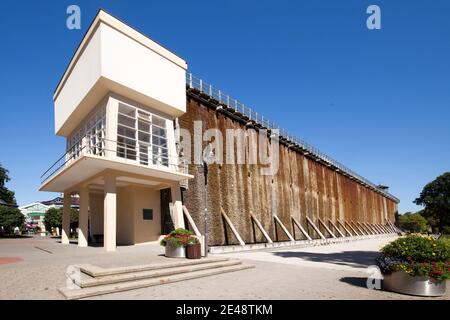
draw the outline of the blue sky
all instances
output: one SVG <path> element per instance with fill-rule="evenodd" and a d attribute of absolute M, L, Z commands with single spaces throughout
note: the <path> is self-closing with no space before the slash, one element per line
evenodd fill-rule
<path fill-rule="evenodd" d="M 54 135 L 53 92 L 68 62 L 98 9 L 103 8 L 186 59 L 192 72 L 273 120 L 373 182 L 389 185 L 392 193 L 401 199 L 400 212 L 419 209 L 412 202 L 424 185 L 450 168 L 450 34 L 450 1 L 331 1 L 210 1 L 2 1 L 0 9 L 1 60 L 0 83 L 0 163 L 9 169 L 12 180 L 7 186 L 15 192 L 20 205 L 54 196 L 37 191 L 41 174 L 64 152 L 65 140 Z M 79 4 L 82 14 L 82 30 L 66 29 L 66 7 L 71 4 Z M 379 4 L 382 14 L 382 30 L 366 29 L 366 8 L 371 4 Z"/>

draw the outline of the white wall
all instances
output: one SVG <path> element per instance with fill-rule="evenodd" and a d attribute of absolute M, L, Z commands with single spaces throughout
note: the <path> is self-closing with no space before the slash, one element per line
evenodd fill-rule
<path fill-rule="evenodd" d="M 131 31 L 126 35 L 123 30 L 119 31 L 119 26 L 115 27 L 100 20 L 96 25 L 91 27 L 88 40 L 81 45 L 85 48 L 77 53 L 72 67 L 68 69 L 54 96 L 55 104 L 55 132 L 60 135 L 66 136 L 73 131 L 99 101 L 109 92 L 113 92 L 147 105 L 155 109 L 175 117 L 182 115 L 186 110 L 186 100 L 185 83 L 186 69 L 154 50 L 143 44 Z"/>
<path fill-rule="evenodd" d="M 186 81 L 186 74 L 184 69 L 170 61 L 160 56 L 160 55 L 107 25 L 103 24 L 100 27 L 102 32 L 101 43 L 102 43 L 101 54 L 102 75 L 107 78 L 125 87 L 133 90 L 154 100 L 152 107 L 164 112 L 171 114 L 178 114 L 177 110 L 182 113 L 186 112 L 186 93 L 185 89 Z"/>
<path fill-rule="evenodd" d="M 57 133 L 79 105 L 100 78 L 101 74 L 101 56 L 100 52 L 101 48 L 100 34 L 100 30 L 97 29 L 88 43 L 85 49 L 77 62 L 74 66 L 72 71 L 55 101 L 54 109 L 55 119 L 55 132 Z M 71 125 L 70 132 L 74 129 L 85 116 L 95 105 L 82 105 L 78 111 L 81 115 L 72 120 L 78 122 Z"/>

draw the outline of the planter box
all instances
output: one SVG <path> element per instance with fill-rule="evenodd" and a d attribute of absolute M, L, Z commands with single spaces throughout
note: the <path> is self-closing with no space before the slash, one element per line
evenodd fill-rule
<path fill-rule="evenodd" d="M 201 245 L 199 244 L 191 244 L 186 246 L 186 255 L 188 259 L 200 259 L 201 257 Z"/>
<path fill-rule="evenodd" d="M 185 247 L 178 247 L 178 248 L 169 244 L 168 243 L 165 247 L 165 256 L 171 258 L 186 258 L 186 252 Z"/>
<path fill-rule="evenodd" d="M 422 276 L 411 276 L 406 273 L 402 271 L 397 271 L 387 275 L 384 275 L 383 284 L 383 289 L 399 293 L 420 296 L 425 296 L 432 297 L 441 296 L 445 294 L 446 288 L 446 280 L 441 280 L 441 281 L 426 277 Z"/>

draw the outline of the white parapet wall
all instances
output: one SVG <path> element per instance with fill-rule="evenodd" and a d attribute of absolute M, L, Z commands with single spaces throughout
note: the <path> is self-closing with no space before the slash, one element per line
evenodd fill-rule
<path fill-rule="evenodd" d="M 145 36 L 105 12 L 100 11 L 87 32 L 60 81 L 54 95 L 55 109 L 55 131 L 57 135 L 67 136 L 108 92 L 113 92 L 161 111 L 174 117 L 182 115 L 186 110 L 186 100 L 185 81 L 187 65 L 185 61 Z"/>

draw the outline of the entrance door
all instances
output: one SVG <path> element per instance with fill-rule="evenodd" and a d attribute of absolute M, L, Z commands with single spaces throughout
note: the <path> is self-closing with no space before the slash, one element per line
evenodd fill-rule
<path fill-rule="evenodd" d="M 172 202 L 171 195 L 171 190 L 169 187 L 168 189 L 164 189 L 160 190 L 161 215 L 161 234 L 165 235 L 170 233 L 170 232 L 174 230 L 174 224 L 171 217 L 169 204 Z"/>

